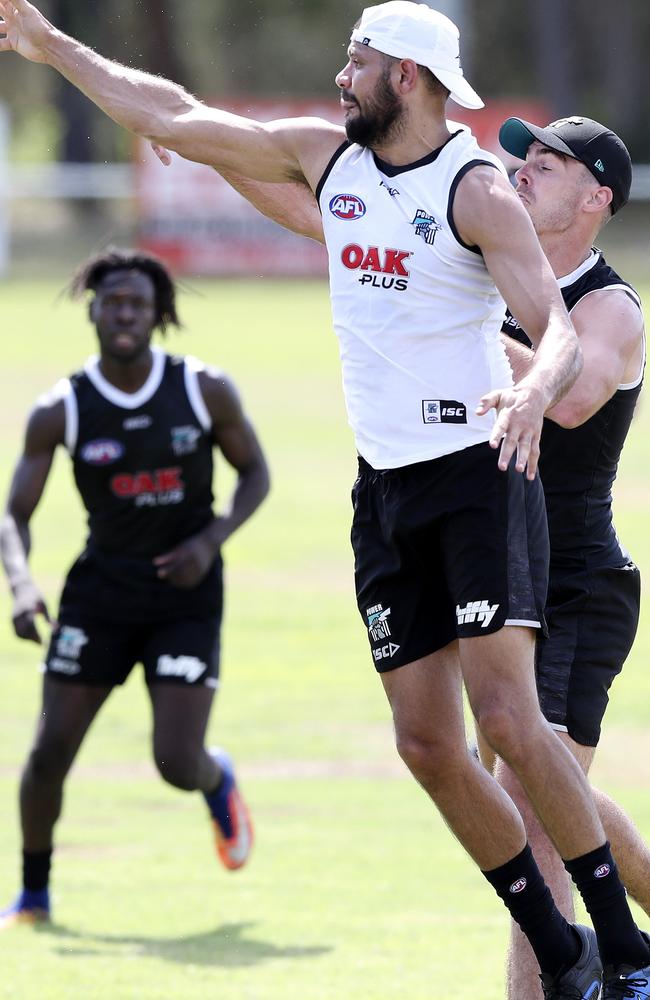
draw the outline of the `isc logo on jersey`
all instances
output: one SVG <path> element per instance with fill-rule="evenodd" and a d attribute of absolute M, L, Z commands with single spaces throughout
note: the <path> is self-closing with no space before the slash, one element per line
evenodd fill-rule
<path fill-rule="evenodd" d="M 389 248 L 384 249 L 374 246 L 366 248 L 354 243 L 350 243 L 344 247 L 341 253 L 341 261 L 348 270 L 358 270 L 364 272 L 358 279 L 359 283 L 373 287 L 386 289 L 393 288 L 398 291 L 407 290 L 410 273 L 405 262 L 413 255 L 412 251 L 408 251 Z"/>
<path fill-rule="evenodd" d="M 357 196 L 349 194 L 338 194 L 331 199 L 329 206 L 330 212 L 337 218 L 344 221 L 353 221 L 364 216 L 366 212 L 366 207 L 363 201 Z"/>
<path fill-rule="evenodd" d="M 118 460 L 124 452 L 124 446 L 118 441 L 110 439 L 97 439 L 86 443 L 81 449 L 80 454 L 83 461 L 89 464 L 98 466 L 110 464 Z"/>

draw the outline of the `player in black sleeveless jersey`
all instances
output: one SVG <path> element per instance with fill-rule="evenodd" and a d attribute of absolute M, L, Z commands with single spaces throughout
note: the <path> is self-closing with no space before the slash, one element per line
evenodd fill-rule
<path fill-rule="evenodd" d="M 23 889 L 14 903 L 0 914 L 0 926 L 45 919 L 50 912 L 48 886 L 54 826 L 60 814 L 64 781 L 88 728 L 114 686 L 124 682 L 135 663 L 142 662 L 153 712 L 153 754 L 162 778 L 177 788 L 202 791 L 213 820 L 218 854 L 229 870 L 245 864 L 252 842 L 252 827 L 227 754 L 219 748 L 205 749 L 204 738 L 219 671 L 219 639 L 222 604 L 222 544 L 256 510 L 268 491 L 268 471 L 260 445 L 230 379 L 192 359 L 168 355 L 150 344 L 154 330 L 178 323 L 174 283 L 161 263 L 149 256 L 115 249 L 90 260 L 79 271 L 72 285 L 75 293 L 93 292 L 89 313 L 99 339 L 99 355 L 37 403 L 29 418 L 23 453 L 17 465 L 0 534 L 2 557 L 14 596 L 13 621 L 17 636 L 40 643 L 36 620 L 40 614 L 49 621 L 45 603 L 29 572 L 30 519 L 44 491 L 55 450 L 63 444 L 71 455 L 76 486 L 89 516 L 87 545 L 68 573 L 44 664 L 43 701 L 37 735 L 22 776 L 20 801 L 23 841 Z M 217 448 L 238 474 L 232 499 L 221 514 L 213 513 L 213 452 Z"/>
<path fill-rule="evenodd" d="M 630 170 L 623 155 L 618 171 L 604 181 L 612 186 L 594 190 L 594 175 L 600 180 L 601 166 L 625 147 L 614 133 L 589 119 L 572 116 L 541 129 L 517 119 L 509 119 L 500 130 L 503 148 L 527 162 L 516 172 L 517 192 L 528 211 L 555 274 L 582 345 L 584 369 L 568 395 L 546 415 L 541 441 L 540 470 L 546 499 L 551 551 L 547 605 L 548 637 L 539 636 L 536 669 L 541 708 L 586 773 L 592 764 L 613 678 L 619 673 L 633 643 L 639 617 L 640 573 L 617 537 L 612 518 L 612 485 L 643 381 L 645 342 L 640 300 L 633 288 L 619 277 L 593 245 L 599 230 L 628 198 Z M 628 891 L 650 916 L 650 851 L 629 820 L 608 796 L 595 792 L 600 814 Z M 500 778 L 525 818 L 531 845 L 555 898 L 569 919 L 574 914 L 567 874 L 512 771 L 499 762 Z M 541 997 L 534 958 L 522 934 L 513 926 L 508 982 L 509 999 Z M 524 372 L 532 356 L 531 344 L 514 317 L 508 314 L 504 327 L 516 379 Z"/>

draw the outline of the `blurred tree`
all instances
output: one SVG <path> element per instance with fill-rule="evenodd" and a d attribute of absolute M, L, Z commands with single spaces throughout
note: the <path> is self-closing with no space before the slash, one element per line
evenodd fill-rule
<path fill-rule="evenodd" d="M 178 0 L 43 0 L 42 7 L 59 25 L 110 57 L 173 78 L 211 101 L 232 95 L 275 96 L 335 96 L 334 74 L 343 63 L 350 29 L 366 0 L 213 0 L 209 3 L 189 3 Z M 542 97 L 560 114 L 583 112 L 606 120 L 622 132 L 635 158 L 650 160 L 650 96 L 646 83 L 645 55 L 650 41 L 650 3 L 646 0 L 622 0 L 615 7 L 607 0 L 465 0 L 461 7 L 469 29 L 463 34 L 463 60 L 471 69 L 471 81 L 485 97 Z M 9 102 L 19 133 L 35 107 L 54 106 L 63 125 L 62 149 L 67 156 L 107 159 L 128 157 L 131 139 L 53 74 L 10 56 L 0 58 L 0 94 Z M 447 10 L 450 0 L 439 0 Z"/>
<path fill-rule="evenodd" d="M 646 126 L 650 110 L 650 96 L 646 84 L 645 56 L 650 42 L 650 4 L 645 0 L 624 0 L 613 7 L 611 0 L 493 0 L 489 4 L 471 0 L 478 44 L 473 54 L 475 83 L 479 92 L 491 95 L 537 97 L 544 99 L 557 115 L 582 113 L 608 123 L 623 136 L 635 160 L 650 160 L 650 133 Z"/>

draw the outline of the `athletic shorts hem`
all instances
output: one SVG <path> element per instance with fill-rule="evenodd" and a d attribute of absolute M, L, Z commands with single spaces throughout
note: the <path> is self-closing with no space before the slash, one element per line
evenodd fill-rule
<path fill-rule="evenodd" d="M 428 643 L 426 648 L 421 651 L 413 651 L 412 645 L 410 646 L 407 654 L 394 660 L 381 658 L 377 660 L 375 651 L 371 646 L 371 651 L 373 655 L 374 665 L 378 673 L 388 673 L 393 671 L 438 652 L 458 639 L 455 633 L 450 633 L 449 637 L 447 641 L 442 641 L 438 644 Z M 381 653 L 381 647 L 377 652 Z"/>

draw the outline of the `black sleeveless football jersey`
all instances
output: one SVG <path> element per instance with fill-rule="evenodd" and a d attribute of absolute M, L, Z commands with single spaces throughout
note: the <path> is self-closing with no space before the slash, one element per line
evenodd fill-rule
<path fill-rule="evenodd" d="M 635 382 L 618 388 L 612 397 L 591 417 L 577 428 L 566 429 L 549 419 L 544 420 L 539 467 L 546 500 L 551 548 L 551 567 L 570 571 L 608 566 L 623 566 L 630 558 L 617 537 L 612 518 L 612 485 L 616 477 L 619 459 L 632 419 L 643 378 L 642 372 Z M 558 280 L 569 313 L 581 299 L 592 292 L 606 288 L 622 288 L 641 309 L 639 295 L 606 262 L 601 253 L 595 247 L 589 258 L 571 274 Z M 508 313 L 502 331 L 530 348 L 532 344 L 514 318 Z"/>
<path fill-rule="evenodd" d="M 197 374 L 200 366 L 191 359 L 171 356 L 154 347 L 152 369 L 144 385 L 135 393 L 123 393 L 105 379 L 95 357 L 65 383 L 66 445 L 71 456 L 75 481 L 88 515 L 87 548 L 70 572 L 64 593 L 64 602 L 85 603 L 94 599 L 102 615 L 111 611 L 129 619 L 177 613 L 186 605 L 200 613 L 218 605 L 214 591 L 221 560 L 199 587 L 187 592 L 158 579 L 152 560 L 207 526 L 213 518 L 213 456 L 212 423 L 200 391 Z"/>

